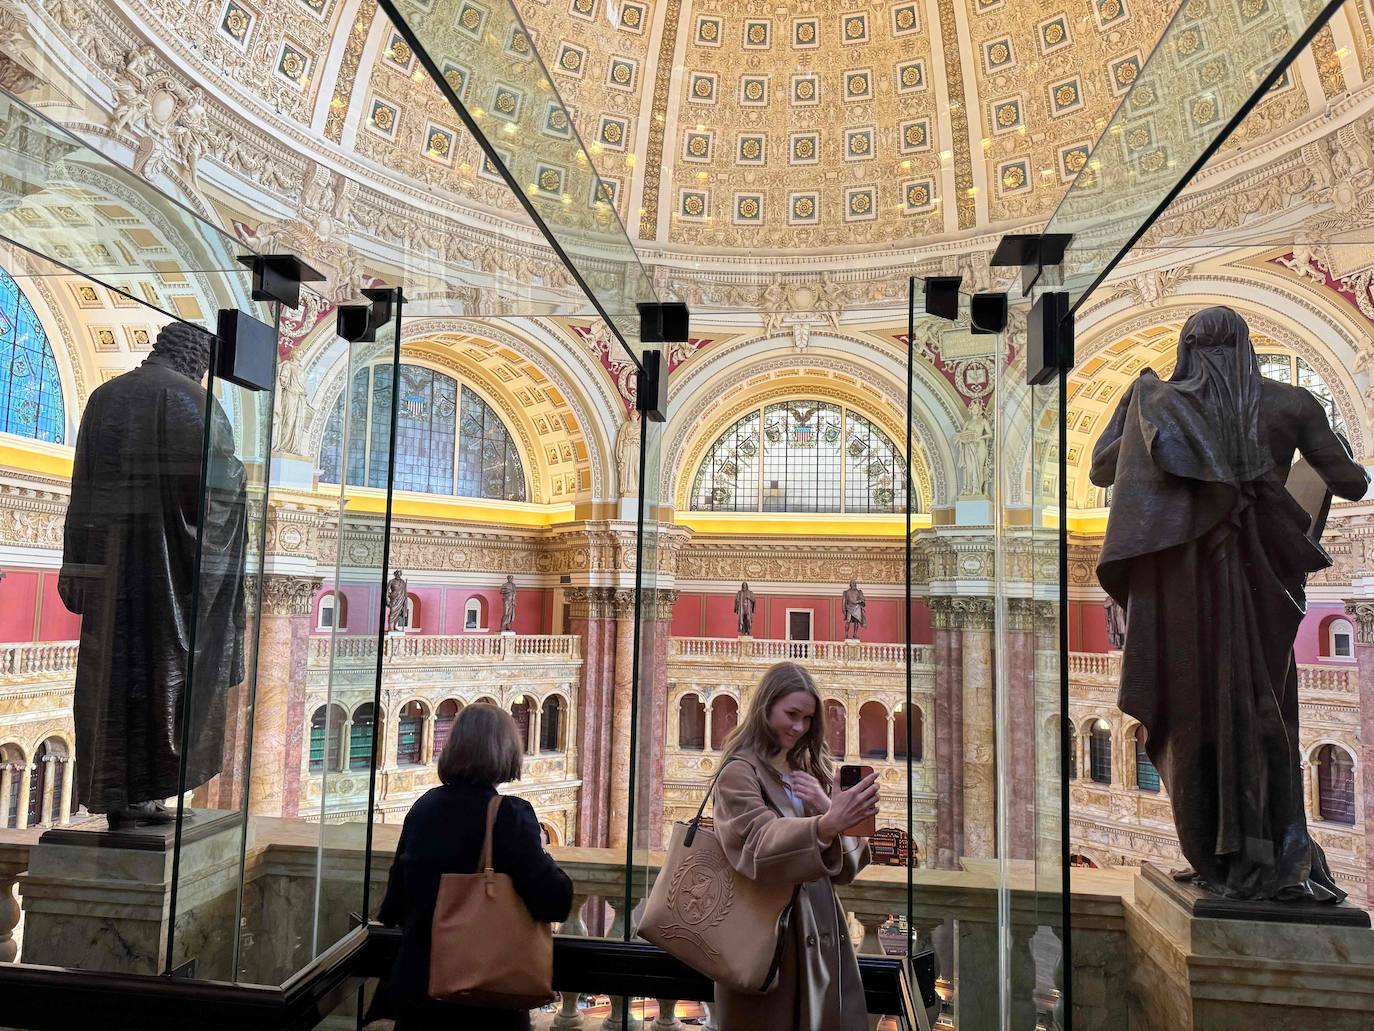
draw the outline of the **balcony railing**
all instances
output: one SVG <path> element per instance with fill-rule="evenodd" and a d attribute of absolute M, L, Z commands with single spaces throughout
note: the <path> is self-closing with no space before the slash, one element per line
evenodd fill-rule
<path fill-rule="evenodd" d="M 444 659 L 487 659 L 495 661 L 530 658 L 573 661 L 581 659 L 581 639 L 571 635 L 443 635 L 395 635 L 385 638 L 384 656 L 387 663 L 422 664 Z M 375 662 L 377 654 L 377 638 L 370 635 L 339 635 L 333 639 L 336 664 L 353 665 Z M 310 665 L 317 668 L 328 664 L 332 637 L 326 634 L 310 638 Z"/>
<path fill-rule="evenodd" d="M 1359 690 L 1357 670 L 1353 663 L 1346 667 L 1331 665 L 1299 664 L 1298 669 L 1300 690 L 1357 695 Z M 1074 652 L 1069 654 L 1069 671 L 1071 679 L 1081 676 L 1104 677 L 1114 682 L 1120 679 L 1122 656 L 1120 652 L 1095 653 Z"/>
<path fill-rule="evenodd" d="M 0 644 L 0 676 L 9 678 L 59 676 L 75 673 L 79 641 L 60 641 L 56 642 L 22 643 Z"/>
<path fill-rule="evenodd" d="M 844 666 L 869 665 L 901 668 L 907 660 L 907 647 L 903 644 L 850 641 L 801 641 L 743 638 L 675 637 L 671 640 L 669 659 L 713 662 L 738 661 L 764 664 L 790 659 L 797 659 Z M 914 665 L 931 665 L 933 649 L 927 645 L 912 645 L 911 656 Z"/>

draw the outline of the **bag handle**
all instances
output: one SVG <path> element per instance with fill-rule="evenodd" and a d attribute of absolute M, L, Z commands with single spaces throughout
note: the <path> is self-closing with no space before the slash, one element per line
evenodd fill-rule
<path fill-rule="evenodd" d="M 495 824 L 502 800 L 502 796 L 497 794 L 489 802 L 486 820 L 484 842 L 481 855 L 480 868 L 485 880 L 486 890 L 488 897 L 495 897 L 495 887 L 493 861 L 493 844 Z"/>
<path fill-rule="evenodd" d="M 719 778 L 728 764 L 735 761 L 745 761 L 744 757 L 736 755 L 727 758 L 721 765 L 709 784 L 696 814 L 689 822 L 687 835 L 684 840 L 684 847 L 690 848 L 704 814 L 705 807 L 710 799 Z"/>

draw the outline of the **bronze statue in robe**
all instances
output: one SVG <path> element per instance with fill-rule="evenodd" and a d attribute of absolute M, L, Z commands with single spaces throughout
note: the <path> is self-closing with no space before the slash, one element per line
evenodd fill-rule
<path fill-rule="evenodd" d="M 842 595 L 843 612 L 845 623 L 845 638 L 858 640 L 859 630 L 867 626 L 866 609 L 866 598 L 863 591 L 857 587 L 856 581 L 851 580 L 849 587 Z"/>
<path fill-rule="evenodd" d="M 388 619 L 387 627 L 389 633 L 404 633 L 409 626 L 409 603 L 408 586 L 401 569 L 397 569 L 387 584 L 386 604 Z"/>
<path fill-rule="evenodd" d="M 735 594 L 734 611 L 737 616 L 737 628 L 739 636 L 746 637 L 752 636 L 753 621 L 756 607 L 756 597 L 746 582 L 741 584 L 741 589 Z"/>
<path fill-rule="evenodd" d="M 501 633 L 511 632 L 515 620 L 517 600 L 517 589 L 513 579 L 513 575 L 508 575 L 507 579 L 500 589 L 503 605 L 503 612 L 501 626 Z"/>
<path fill-rule="evenodd" d="M 232 428 L 220 403 L 200 385 L 209 363 L 210 337 L 187 324 L 173 323 L 162 330 L 144 364 L 98 387 L 89 397 L 77 438 L 58 592 L 68 609 L 82 616 L 73 706 L 76 735 L 76 797 L 92 813 L 104 813 L 111 827 L 173 821 L 161 801 L 201 785 L 222 771 L 227 695 L 244 677 L 246 493 L 244 468 L 236 455 Z"/>
<path fill-rule="evenodd" d="M 1231 898 L 1340 902 L 1346 895 L 1333 881 L 1322 849 L 1308 834 L 1300 766 L 1297 679 L 1292 647 L 1305 610 L 1305 578 L 1332 561 L 1308 533 L 1311 517 L 1284 486 L 1296 450 L 1336 495 L 1353 501 L 1364 496 L 1369 480 L 1311 392 L 1261 377 L 1245 321 L 1229 308 L 1213 307 L 1191 316 L 1181 332 L 1176 371 L 1164 382 L 1148 369 L 1128 388 L 1093 454 L 1092 482 L 1115 489 L 1097 574 L 1102 586 L 1127 612 L 1118 707 L 1146 727 L 1146 749 L 1170 796 L 1181 849 L 1192 869 L 1174 874 Z"/>

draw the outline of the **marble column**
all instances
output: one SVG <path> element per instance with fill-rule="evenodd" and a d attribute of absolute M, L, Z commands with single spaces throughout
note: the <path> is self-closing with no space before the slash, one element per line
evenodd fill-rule
<path fill-rule="evenodd" d="M 0 829 L 9 828 L 10 806 L 10 801 L 13 788 L 13 780 L 16 768 L 14 764 L 7 763 L 0 766 Z"/>
<path fill-rule="evenodd" d="M 1035 857 L 1036 807 L 1038 782 L 1037 745 L 1039 740 L 1035 682 L 1036 623 L 1044 614 L 1044 604 L 1031 599 L 1013 598 L 1007 600 L 1007 625 L 1000 637 L 1005 654 L 1007 709 L 1007 742 L 1006 755 L 1009 766 L 1007 809 L 1007 855 L 1013 859 L 1031 859 Z"/>
<path fill-rule="evenodd" d="M 935 667 L 935 698 L 933 720 L 936 779 L 936 837 L 934 854 L 925 858 L 927 863 L 941 869 L 955 869 L 962 850 L 962 743 L 960 713 L 962 706 L 962 644 L 958 629 L 953 625 L 952 598 L 932 596 L 929 600 L 933 629 L 933 655 Z"/>
<path fill-rule="evenodd" d="M 578 703 L 580 719 L 575 730 L 581 784 L 573 844 L 579 847 L 606 847 L 609 843 L 609 824 L 611 765 L 611 730 L 609 718 L 613 693 L 617 621 L 615 615 L 617 589 L 604 587 L 574 587 L 565 592 L 570 608 L 570 633 L 581 638 L 583 661 Z"/>
<path fill-rule="evenodd" d="M 631 785 L 630 764 L 634 685 L 633 681 L 635 632 L 634 591 L 617 591 L 615 610 L 615 640 L 613 685 L 609 708 L 611 728 L 610 786 L 609 824 L 608 829 L 610 847 L 623 849 L 627 843 L 629 833 L 628 816 Z"/>
<path fill-rule="evenodd" d="M 261 596 L 257 674 L 252 733 L 252 769 L 248 771 L 249 811 L 256 815 L 296 817 L 300 809 L 308 717 L 306 706 L 306 674 L 313 598 L 323 584 L 320 578 L 269 574 L 264 579 Z M 227 763 L 242 762 L 240 755 L 226 756 Z"/>
<path fill-rule="evenodd" d="M 31 764 L 24 763 L 20 771 L 20 788 L 17 800 L 17 816 L 16 827 L 21 830 L 26 829 L 29 825 L 28 815 L 29 811 L 29 798 L 31 786 L 32 768 Z"/>
<path fill-rule="evenodd" d="M 61 760 L 64 767 L 60 802 L 61 806 L 57 823 L 63 825 L 70 823 L 72 800 L 75 777 L 75 769 L 70 757 L 66 757 Z"/>
<path fill-rule="evenodd" d="M 961 629 L 962 688 L 963 848 L 961 855 L 976 858 L 989 858 L 996 855 L 996 755 L 995 690 L 993 660 L 993 601 L 989 598 L 955 598 L 954 615 Z"/>
<path fill-rule="evenodd" d="M 1346 602 L 1346 609 L 1356 626 L 1355 650 L 1358 668 L 1358 681 L 1360 697 L 1360 754 L 1358 766 L 1363 784 L 1356 791 L 1356 800 L 1362 800 L 1365 839 L 1364 846 L 1367 894 L 1374 899 L 1374 601 L 1354 600 Z"/>
<path fill-rule="evenodd" d="M 43 825 L 53 825 L 52 819 L 54 790 L 54 770 L 56 763 L 56 756 L 48 755 L 42 760 L 46 768 L 43 773 L 43 785 L 41 797 L 38 824 Z"/>

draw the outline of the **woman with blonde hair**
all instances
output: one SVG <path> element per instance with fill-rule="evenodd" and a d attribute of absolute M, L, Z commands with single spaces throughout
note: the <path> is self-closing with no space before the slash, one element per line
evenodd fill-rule
<path fill-rule="evenodd" d="M 799 886 L 775 988 L 765 995 L 744 995 L 717 983 L 714 1003 L 721 1028 L 775 1031 L 864 1031 L 868 1026 L 865 998 L 856 956 L 834 888 L 849 883 L 869 860 L 865 839 L 843 836 L 843 831 L 877 812 L 878 791 L 873 774 L 848 790 L 839 790 L 828 751 L 822 699 L 809 672 L 796 663 L 782 662 L 768 669 L 750 700 L 747 713 L 725 743 L 724 761 L 715 790 L 713 816 L 716 833 L 733 868 L 750 879 L 782 880 Z"/>

